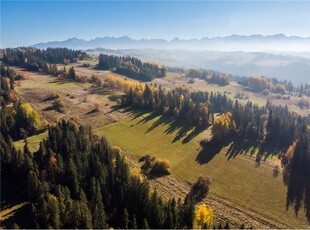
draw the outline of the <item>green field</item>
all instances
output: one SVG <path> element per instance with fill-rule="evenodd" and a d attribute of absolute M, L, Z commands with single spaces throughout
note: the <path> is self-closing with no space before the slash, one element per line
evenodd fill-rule
<path fill-rule="evenodd" d="M 277 177 L 273 177 L 273 171 L 271 167 L 263 164 L 256 168 L 254 161 L 248 157 L 239 155 L 235 158 L 230 159 L 226 156 L 227 150 L 223 150 L 207 163 L 199 163 L 197 157 L 204 158 L 207 153 L 202 152 L 198 141 L 208 136 L 210 130 L 194 132 L 190 127 L 183 127 L 169 119 L 163 119 L 152 114 L 135 112 L 134 119 L 123 121 L 96 129 L 97 134 L 106 136 L 113 144 L 121 147 L 136 155 L 141 156 L 147 153 L 164 159 L 168 159 L 172 164 L 172 174 L 181 179 L 190 182 L 195 182 L 200 175 L 207 175 L 211 177 L 212 181 L 211 192 L 219 196 L 229 200 L 241 206 L 259 213 L 264 216 L 271 218 L 292 228 L 309 228 L 302 207 L 298 216 L 296 218 L 292 208 L 286 212 L 286 188 L 283 183 L 281 173 Z M 188 142 L 184 143 L 181 141 L 189 137 L 194 137 Z"/>
<path fill-rule="evenodd" d="M 89 60 L 89 59 L 87 60 L 81 60 L 77 62 L 73 63 L 70 63 L 66 65 L 62 64 L 58 64 L 58 66 L 57 64 L 58 70 L 62 70 L 65 67 L 68 71 L 72 66 L 74 67 L 78 67 L 84 64 L 84 63 L 86 64 L 90 64 L 91 67 L 93 67 L 98 64 L 99 60 L 93 59 Z"/>
<path fill-rule="evenodd" d="M 29 137 L 27 139 L 28 143 L 28 147 L 31 152 L 34 152 L 38 150 L 39 149 L 39 145 L 42 140 L 48 136 L 48 132 L 45 132 L 43 133 Z M 14 143 L 15 148 L 18 150 L 23 150 L 24 146 L 25 143 L 23 139 L 22 140 L 16 141 Z"/>
<path fill-rule="evenodd" d="M 23 81 L 20 87 L 21 89 L 32 88 L 40 88 L 44 89 L 45 88 L 53 90 L 61 90 L 71 88 L 73 87 L 82 85 L 86 87 L 85 88 L 90 86 L 90 84 L 88 83 L 80 83 L 65 81 L 66 82 L 61 82 L 56 79 L 57 78 L 53 79 L 52 80 L 50 76 L 47 76 L 49 79 L 45 81 L 44 80 L 40 81 L 26 81 L 28 80 Z"/>

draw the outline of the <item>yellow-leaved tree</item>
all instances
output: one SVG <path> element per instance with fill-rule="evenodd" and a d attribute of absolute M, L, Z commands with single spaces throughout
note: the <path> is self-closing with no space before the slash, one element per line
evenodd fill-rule
<path fill-rule="evenodd" d="M 37 129 L 39 128 L 41 123 L 40 118 L 38 112 L 34 109 L 32 107 L 29 103 L 23 103 L 25 104 L 21 104 L 18 111 L 19 115 L 22 120 L 22 121 L 26 122 L 27 125 L 32 128 Z"/>
<path fill-rule="evenodd" d="M 236 128 L 236 125 L 232 118 L 232 114 L 229 112 L 225 113 L 223 113 L 219 118 L 215 120 L 212 130 L 212 134 L 214 139 L 217 140 L 225 139 L 226 138 L 235 132 Z"/>
<path fill-rule="evenodd" d="M 195 212 L 195 218 L 194 222 L 198 229 L 199 228 L 210 228 L 213 222 L 213 218 L 214 216 L 213 211 L 211 208 L 207 208 L 205 204 L 200 204 L 197 208 Z"/>

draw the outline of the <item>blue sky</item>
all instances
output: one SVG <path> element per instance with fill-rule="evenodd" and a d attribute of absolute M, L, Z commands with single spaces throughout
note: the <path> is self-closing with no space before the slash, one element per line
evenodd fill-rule
<path fill-rule="evenodd" d="M 8 47 L 25 46 L 41 42 L 60 40 L 76 37 L 89 40 L 96 37 L 113 36 L 117 37 L 126 35 L 134 39 L 147 38 L 163 38 L 168 40 L 178 37 L 183 39 L 221 36 L 235 34 L 247 35 L 256 34 L 267 35 L 281 33 L 292 36 L 310 37 L 310 1 L 274 1 L 270 2 L 264 1 L 162 1 L 158 2 L 146 1 L 49 1 L 1 1 L 1 47 Z"/>

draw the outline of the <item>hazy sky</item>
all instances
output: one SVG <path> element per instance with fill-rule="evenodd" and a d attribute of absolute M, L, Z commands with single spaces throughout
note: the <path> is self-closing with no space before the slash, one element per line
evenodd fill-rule
<path fill-rule="evenodd" d="M 158 38 L 171 39 L 178 37 L 183 39 L 221 36 L 236 34 L 246 35 L 257 34 L 267 35 L 283 33 L 289 36 L 295 35 L 305 37 L 310 37 L 310 1 L 274 1 L 270 2 L 264 1 L 162 1 L 158 2 L 146 1 L 49 1 L 1 1 L 1 47 L 7 47 L 26 46 L 40 42 L 63 40 L 73 37 L 83 38 L 88 40 L 96 37 L 113 36 L 117 37 L 126 35 L 134 39 L 147 38 Z"/>

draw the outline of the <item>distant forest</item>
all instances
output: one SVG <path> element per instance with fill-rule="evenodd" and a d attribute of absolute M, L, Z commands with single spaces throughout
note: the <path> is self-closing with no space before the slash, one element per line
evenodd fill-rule
<path fill-rule="evenodd" d="M 98 69 L 105 70 L 111 70 L 116 73 L 124 75 L 137 80 L 144 81 L 151 81 L 155 78 L 161 78 L 165 77 L 166 73 L 166 68 L 158 64 L 143 62 L 139 59 L 132 57 L 121 57 L 109 55 L 99 54 L 99 60 Z"/>
<path fill-rule="evenodd" d="M 47 48 L 46 50 L 42 50 L 34 48 L 26 48 L 22 47 L 20 48 L 16 48 L 12 49 L 10 48 L 4 49 L 3 54 L 3 64 L 13 66 L 18 66 L 26 69 L 29 71 L 39 71 L 40 69 L 44 71 L 48 69 L 48 64 L 66 64 L 76 62 L 79 60 L 83 60 L 87 58 L 87 54 L 85 52 L 73 50 L 65 48 Z"/>
<path fill-rule="evenodd" d="M 208 71 L 199 69 L 189 69 L 186 76 L 190 77 L 191 78 L 197 78 L 202 79 L 210 83 L 219 84 L 217 85 L 223 86 L 228 85 L 230 81 L 230 77 L 226 74 L 218 73 L 212 73 Z"/>

